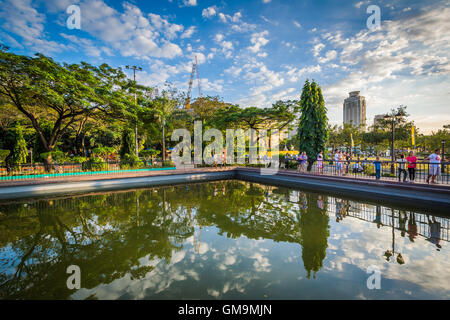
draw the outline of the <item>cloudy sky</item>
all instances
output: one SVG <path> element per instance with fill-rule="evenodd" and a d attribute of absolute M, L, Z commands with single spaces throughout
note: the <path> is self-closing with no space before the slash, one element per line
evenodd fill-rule
<path fill-rule="evenodd" d="M 374 115 L 383 113 L 399 105 L 407 105 L 412 118 L 423 132 L 435 130 L 450 122 L 450 1 L 418 0 L 369 1 L 315 0 L 252 0 L 234 1 L 188 0 L 117 1 L 107 0 L 0 0 L 0 40 L 16 53 L 29 55 L 39 52 L 49 55 L 61 62 L 73 62 L 86 61 L 94 64 L 107 63 L 116 67 L 135 64 L 144 68 L 137 76 L 139 82 L 155 86 L 170 82 L 182 90 L 187 89 L 193 58 L 197 55 L 203 95 L 220 95 L 226 101 L 246 106 L 268 106 L 277 100 L 298 98 L 306 78 L 314 79 L 322 86 L 331 123 L 342 124 L 342 103 L 350 91 L 358 90 L 367 98 L 367 123 L 372 124 Z M 371 14 L 366 12 L 369 5 L 378 5 L 381 10 L 381 27 L 376 30 L 367 29 L 366 21 Z M 80 7 L 81 29 L 69 29 L 66 22 L 70 15 L 66 11 L 69 6 L 74 4 Z M 194 87 L 193 98 L 197 91 Z"/>

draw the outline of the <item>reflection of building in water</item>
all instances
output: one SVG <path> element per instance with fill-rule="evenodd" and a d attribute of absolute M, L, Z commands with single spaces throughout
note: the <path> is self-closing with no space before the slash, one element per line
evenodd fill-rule
<path fill-rule="evenodd" d="M 450 219 L 446 218 L 432 216 L 430 219 L 426 214 L 419 213 L 415 213 L 408 211 L 393 209 L 381 206 L 365 205 L 365 204 L 349 201 L 351 204 L 346 212 L 348 216 L 370 222 L 376 221 L 378 223 L 382 226 L 389 226 L 401 231 L 404 231 L 405 225 L 414 217 L 414 222 L 417 227 L 417 235 L 418 235 L 431 239 L 431 242 L 436 241 L 436 238 L 448 242 L 450 241 Z M 343 200 L 338 198 L 328 197 L 328 202 L 327 211 L 329 215 L 336 215 L 335 207 L 340 205 Z M 439 225 L 440 231 L 436 230 Z M 407 219 L 405 222 L 405 216 Z"/>
<path fill-rule="evenodd" d="M 193 240 L 193 244 L 194 250 L 198 255 L 199 251 L 201 244 L 201 235 L 202 229 L 200 225 L 198 228 L 194 228 Z M 197 237 L 196 235 L 197 233 Z"/>
<path fill-rule="evenodd" d="M 294 190 L 290 192 L 289 197 L 289 201 L 292 202 L 297 203 L 299 200 L 299 191 L 295 190 Z"/>

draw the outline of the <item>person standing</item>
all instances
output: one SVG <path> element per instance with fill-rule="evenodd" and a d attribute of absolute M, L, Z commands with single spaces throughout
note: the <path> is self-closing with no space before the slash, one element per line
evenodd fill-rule
<path fill-rule="evenodd" d="M 345 173 L 347 174 L 349 173 L 349 169 L 351 164 L 352 157 L 350 153 L 346 153 L 345 156 L 346 163 L 345 164 L 346 168 L 345 169 Z"/>
<path fill-rule="evenodd" d="M 405 159 L 403 154 L 401 154 L 399 160 L 397 160 L 398 164 L 398 178 L 400 183 L 401 179 L 402 173 L 403 175 L 403 182 L 407 181 L 406 180 L 407 175 L 406 168 L 406 164 L 407 160 Z"/>
<path fill-rule="evenodd" d="M 299 154 L 298 153 L 296 159 L 298 167 L 297 168 L 297 172 L 300 172 L 301 170 L 302 160 L 301 162 L 302 157 L 300 151 Z"/>
<path fill-rule="evenodd" d="M 335 151 L 334 159 L 335 163 L 336 174 L 340 175 L 340 161 L 339 163 L 340 157 L 340 152 L 337 148 Z"/>
<path fill-rule="evenodd" d="M 381 177 L 381 169 L 382 161 L 381 163 L 380 158 L 381 157 L 377 156 L 375 161 L 373 163 L 375 167 L 376 176 L 376 180 L 379 180 Z"/>
<path fill-rule="evenodd" d="M 346 167 L 346 161 L 345 163 L 346 156 L 344 152 L 340 152 L 339 161 L 340 174 L 343 175 L 345 175 L 346 170 L 345 165 Z"/>
<path fill-rule="evenodd" d="M 430 237 L 426 240 L 431 242 L 432 244 L 436 245 L 438 252 L 440 248 L 441 249 L 440 241 L 441 237 L 441 223 L 437 221 L 435 216 L 432 216 L 432 220 L 427 213 L 427 218 L 429 227 L 429 231 Z"/>
<path fill-rule="evenodd" d="M 407 158 L 408 163 L 408 167 L 409 181 L 412 183 L 414 183 L 415 178 L 415 174 L 417 162 L 417 156 L 416 158 L 413 151 L 411 151 L 410 150 L 409 155 Z"/>
<path fill-rule="evenodd" d="M 317 165 L 318 173 L 321 174 L 322 174 L 323 170 L 323 151 L 320 151 L 317 157 Z"/>
<path fill-rule="evenodd" d="M 301 170 L 304 171 L 307 165 L 308 156 L 307 156 L 306 152 L 303 152 L 301 158 Z"/>
<path fill-rule="evenodd" d="M 415 214 L 414 212 L 410 212 L 410 214 L 408 222 L 408 231 L 407 231 L 410 242 L 414 242 L 414 240 L 418 234 L 417 229 L 417 224 L 415 218 Z"/>
<path fill-rule="evenodd" d="M 288 169 L 289 167 L 289 163 L 290 157 L 289 153 L 286 153 L 285 158 L 285 169 Z"/>
<path fill-rule="evenodd" d="M 436 149 L 433 154 L 432 153 L 429 157 L 425 158 L 428 159 L 430 164 L 429 167 L 429 172 L 428 176 L 426 180 L 427 183 L 430 183 L 430 176 L 431 178 L 431 183 L 434 184 L 436 183 L 435 180 L 438 175 L 440 175 L 440 164 L 441 160 L 440 153 L 440 149 Z"/>

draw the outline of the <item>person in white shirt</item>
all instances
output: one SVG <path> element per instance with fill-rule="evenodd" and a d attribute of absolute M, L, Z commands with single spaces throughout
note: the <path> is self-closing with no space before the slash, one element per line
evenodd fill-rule
<path fill-rule="evenodd" d="M 429 168 L 429 172 L 428 176 L 426 180 L 427 183 L 430 183 L 430 176 L 431 178 L 431 183 L 436 183 L 435 180 L 438 175 L 440 175 L 440 164 L 441 160 L 440 153 L 440 149 L 436 149 L 433 154 L 432 154 L 427 158 L 425 159 L 428 159 L 430 163 Z"/>
<path fill-rule="evenodd" d="M 403 182 L 406 182 L 407 173 L 406 170 L 406 166 L 407 160 L 405 159 L 403 154 L 401 154 L 400 157 L 401 158 L 397 160 L 398 166 L 398 178 L 400 183 L 401 179 L 402 173 L 403 175 Z"/>
<path fill-rule="evenodd" d="M 340 175 L 341 173 L 342 167 L 342 163 L 340 161 L 341 158 L 340 151 L 337 149 L 336 148 L 334 158 L 336 170 L 336 174 Z"/>
<path fill-rule="evenodd" d="M 353 173 L 360 173 L 364 171 L 364 170 L 360 163 L 359 162 L 359 158 L 358 161 L 353 164 Z"/>

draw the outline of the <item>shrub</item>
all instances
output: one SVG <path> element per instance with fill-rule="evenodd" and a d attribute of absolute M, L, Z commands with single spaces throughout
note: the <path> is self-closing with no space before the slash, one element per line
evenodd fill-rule
<path fill-rule="evenodd" d="M 50 154 L 52 159 L 52 160 L 58 163 L 62 163 L 66 162 L 67 158 L 63 151 L 52 151 L 51 152 L 47 152 L 43 153 L 40 154 L 41 159 L 47 159 Z"/>
<path fill-rule="evenodd" d="M 1 150 L 0 148 L 0 164 L 4 163 L 9 154 L 10 154 L 10 150 Z"/>
<path fill-rule="evenodd" d="M 120 169 L 136 169 L 141 168 L 145 165 L 144 164 L 137 156 L 128 154 L 125 154 L 122 158 L 121 156 L 120 164 L 119 162 Z"/>
<path fill-rule="evenodd" d="M 75 156 L 70 159 L 71 164 L 72 163 L 79 164 L 81 164 L 87 161 L 88 159 L 88 158 L 80 156 Z"/>
<path fill-rule="evenodd" d="M 375 168 L 373 164 L 366 164 L 364 168 L 364 174 L 368 176 L 374 176 L 375 174 Z"/>
<path fill-rule="evenodd" d="M 85 171 L 99 171 L 106 170 L 108 167 L 107 163 L 101 158 L 93 157 L 91 157 L 86 161 L 82 163 L 82 169 Z"/>
<path fill-rule="evenodd" d="M 115 152 L 115 149 L 112 147 L 108 147 L 101 146 L 97 147 L 92 150 L 92 154 L 95 156 L 98 156 L 104 159 L 111 155 Z"/>
<path fill-rule="evenodd" d="M 162 167 L 175 167 L 175 163 L 173 161 L 167 160 L 163 162 Z"/>

